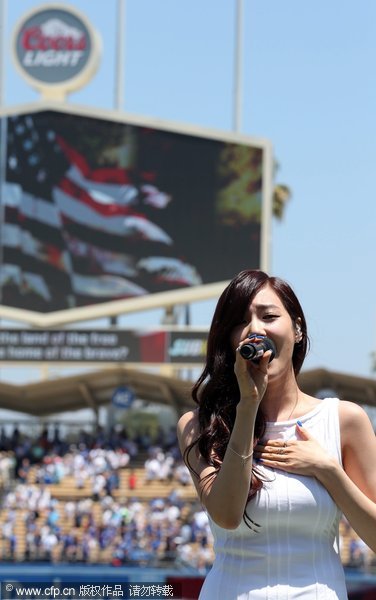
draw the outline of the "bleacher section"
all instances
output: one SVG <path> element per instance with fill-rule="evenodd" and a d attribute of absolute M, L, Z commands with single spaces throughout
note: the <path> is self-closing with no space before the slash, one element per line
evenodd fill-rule
<path fill-rule="evenodd" d="M 145 470 L 144 466 L 132 468 L 137 483 L 135 489 L 130 489 L 128 482 L 130 472 L 130 468 L 120 469 L 120 484 L 118 489 L 113 490 L 112 495 L 117 500 L 122 500 L 132 498 L 137 498 L 141 500 L 150 500 L 156 498 L 167 498 L 172 492 L 176 490 L 176 481 L 163 481 L 155 480 L 146 483 Z M 74 476 L 65 476 L 63 482 L 56 484 L 49 484 L 48 487 L 52 497 L 62 501 L 71 500 L 78 500 L 91 497 L 91 487 L 88 481 L 82 488 L 77 488 Z M 179 486 L 179 497 L 184 500 L 188 500 L 192 501 L 196 499 L 196 492 L 192 482 L 184 486 Z M 28 483 L 36 483 L 36 467 L 32 467 L 28 479 Z"/>

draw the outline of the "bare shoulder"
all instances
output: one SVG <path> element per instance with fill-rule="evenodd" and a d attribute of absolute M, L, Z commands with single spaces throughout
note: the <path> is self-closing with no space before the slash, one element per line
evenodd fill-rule
<path fill-rule="evenodd" d="M 347 424 L 353 422 L 354 420 L 359 423 L 369 421 L 369 417 L 363 408 L 359 405 L 354 402 L 342 400 L 340 400 L 339 405 L 339 415 L 340 419 L 343 424 Z"/>
<path fill-rule="evenodd" d="M 180 447 L 182 451 L 196 439 L 198 438 L 199 432 L 198 411 L 195 409 L 183 414 L 178 421 L 177 426 L 177 434 Z"/>
<path fill-rule="evenodd" d="M 351 439 L 362 439 L 361 435 L 369 435 L 374 436 L 372 424 L 369 417 L 363 408 L 357 404 L 353 402 L 342 400 L 339 404 L 339 414 L 341 434 L 345 442 L 348 437 Z"/>

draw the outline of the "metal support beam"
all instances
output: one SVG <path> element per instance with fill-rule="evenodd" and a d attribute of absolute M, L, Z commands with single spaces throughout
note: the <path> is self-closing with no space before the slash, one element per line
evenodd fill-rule
<path fill-rule="evenodd" d="M 94 413 L 95 417 L 95 421 L 96 425 L 98 425 L 99 417 L 99 411 L 95 398 L 87 385 L 83 383 L 78 384 L 78 389 L 82 397 L 85 401 L 87 403 L 88 407 L 92 409 Z"/>

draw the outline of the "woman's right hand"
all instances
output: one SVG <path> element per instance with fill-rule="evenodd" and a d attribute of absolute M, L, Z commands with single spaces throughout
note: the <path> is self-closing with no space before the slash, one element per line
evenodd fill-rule
<path fill-rule="evenodd" d="M 255 403 L 259 405 L 263 397 L 267 387 L 268 381 L 268 368 L 271 352 L 272 351 L 266 351 L 257 364 L 242 357 L 239 351 L 240 345 L 236 352 L 236 356 L 234 370 L 238 382 L 240 393 L 240 403 L 242 401 Z"/>

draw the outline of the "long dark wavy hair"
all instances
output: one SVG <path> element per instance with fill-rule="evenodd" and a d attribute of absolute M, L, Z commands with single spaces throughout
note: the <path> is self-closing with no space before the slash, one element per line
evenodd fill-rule
<path fill-rule="evenodd" d="M 298 375 L 304 361 L 308 347 L 308 341 L 306 321 L 302 308 L 295 294 L 287 282 L 277 277 L 272 277 L 259 270 L 243 270 L 233 279 L 220 296 L 213 317 L 208 336 L 207 347 L 206 364 L 199 378 L 192 389 L 192 397 L 198 405 L 199 437 L 185 450 L 184 458 L 190 469 L 194 472 L 189 462 L 189 454 L 195 446 L 207 463 L 219 471 L 235 421 L 236 407 L 240 398 L 238 385 L 234 370 L 235 355 L 231 343 L 231 332 L 241 322 L 249 305 L 261 288 L 268 284 L 279 297 L 294 323 L 298 321 L 301 328 L 302 338 L 300 342 L 295 344 L 292 359 L 294 374 Z M 264 435 L 266 421 L 260 407 L 256 419 L 254 437 L 256 442 Z M 250 490 L 248 500 L 262 487 L 262 479 L 257 468 L 253 466 Z M 216 474 L 210 474 L 208 482 Z"/>

